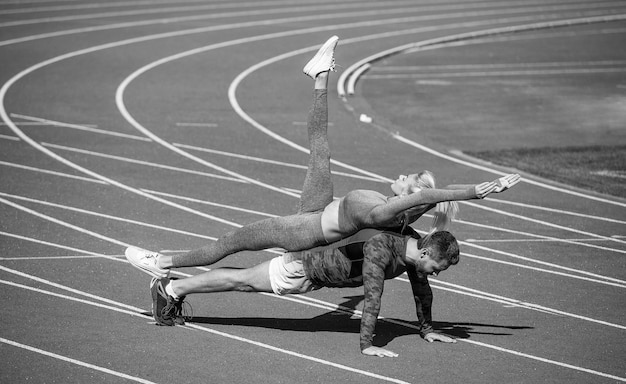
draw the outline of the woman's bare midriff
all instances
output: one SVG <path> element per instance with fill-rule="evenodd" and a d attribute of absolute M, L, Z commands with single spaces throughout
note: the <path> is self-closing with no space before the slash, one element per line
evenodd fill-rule
<path fill-rule="evenodd" d="M 322 230 L 325 240 L 329 243 L 331 243 L 342 239 L 345 235 L 340 232 L 339 223 L 339 210 L 340 200 L 335 200 L 327 205 L 324 210 L 321 216 L 321 222 Z"/>

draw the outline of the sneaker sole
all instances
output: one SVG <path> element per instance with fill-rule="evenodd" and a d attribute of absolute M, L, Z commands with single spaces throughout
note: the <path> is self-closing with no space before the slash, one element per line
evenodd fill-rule
<path fill-rule="evenodd" d="M 322 45 L 316 54 L 305 66 L 303 70 L 304 73 L 310 76 L 309 73 L 321 60 L 325 55 L 327 51 L 336 45 L 338 40 L 339 40 L 338 36 L 333 36 Z M 313 74 L 316 75 L 318 74 Z"/>
<path fill-rule="evenodd" d="M 169 276 L 169 270 L 167 273 L 163 273 L 155 272 L 154 270 L 144 266 L 141 263 L 134 259 L 134 256 L 128 254 L 129 248 L 125 251 L 125 256 L 126 258 L 132 266 L 138 269 L 143 272 L 148 274 L 153 277 L 158 278 L 165 278 Z"/>
<path fill-rule="evenodd" d="M 151 306 L 153 318 L 159 326 L 175 326 L 175 324 L 172 320 L 172 324 L 169 324 L 164 322 L 160 320 L 159 319 L 156 315 L 157 308 L 155 308 L 155 303 L 157 300 L 159 296 L 158 287 L 153 287 L 157 284 L 159 284 L 159 280 L 156 278 L 151 279 L 150 287 L 152 299 L 152 303 Z"/>

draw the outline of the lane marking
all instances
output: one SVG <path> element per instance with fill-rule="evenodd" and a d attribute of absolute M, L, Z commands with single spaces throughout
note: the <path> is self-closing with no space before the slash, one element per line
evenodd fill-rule
<path fill-rule="evenodd" d="M 622 280 L 615 279 L 610 277 L 598 275 L 593 273 L 545 262 L 523 256 L 507 253 L 492 248 L 482 247 L 480 249 L 496 253 L 500 253 L 507 256 L 560 269 L 568 270 L 568 271 L 592 276 L 612 281 L 623 282 Z M 545 240 L 560 242 L 568 242 L 573 244 L 580 245 L 580 243 L 565 239 L 551 237 L 498 227 L 460 220 L 455 220 L 457 223 L 499 231 L 518 234 L 526 236 L 536 237 Z M 230 209 L 234 209 L 271 217 L 277 216 L 256 211 L 251 211 L 240 208 L 212 203 L 202 200 L 155 191 L 144 189 L 145 192 L 188 201 L 205 204 L 218 206 Z M 459 242 L 473 247 L 473 242 Z M 228 224 L 239 228 L 241 226 L 235 223 Z M 19 197 L 13 195 L 1 194 L 8 197 L 13 196 L 18 199 Z M 431 217 L 431 215 L 426 214 L 425 217 Z M 615 239 L 621 236 L 614 236 Z"/>
<path fill-rule="evenodd" d="M 71 124 L 35 117 L 22 115 L 14 113 L 9 114 L 11 117 L 20 118 L 25 120 L 29 120 L 40 124 L 49 125 L 68 128 L 85 131 L 93 133 L 97 133 L 120 137 L 136 140 L 145 141 L 151 141 L 151 140 L 143 136 L 132 135 L 119 132 L 110 131 L 108 130 L 98 129 L 93 126 L 81 124 Z"/>
<path fill-rule="evenodd" d="M 511 205 L 525 208 L 529 208 L 543 211 L 548 212 L 552 212 L 567 215 L 580 217 L 597 220 L 610 222 L 622 224 L 626 224 L 626 221 L 603 217 L 579 213 L 560 209 L 556 209 L 524 203 L 510 201 L 508 200 L 504 200 L 488 197 L 482 200 L 486 201 L 493 202 L 500 204 Z"/>
<path fill-rule="evenodd" d="M 475 243 L 512 243 L 521 242 L 519 243 L 534 242 L 538 243 L 545 242 L 562 242 L 562 240 L 574 243 L 583 242 L 603 242 L 607 240 L 595 238 L 580 238 L 556 239 L 558 240 L 548 238 L 546 239 L 517 239 L 509 238 L 507 239 L 465 239 L 465 241 Z"/>
<path fill-rule="evenodd" d="M 187 123 L 179 122 L 175 124 L 177 125 L 175 126 L 182 127 L 194 127 L 213 128 L 218 127 L 218 124 L 212 123 L 193 123 L 185 122 Z"/>
<path fill-rule="evenodd" d="M 326 360 L 296 352 L 238 336 L 191 323 L 187 323 L 184 327 L 176 327 L 179 329 L 190 328 L 210 333 L 270 350 L 317 363 L 381 380 L 401 384 L 410 384 L 410 383 L 397 379 L 367 371 L 362 370 Z M 147 318 L 148 316 L 132 311 L 106 305 L 90 301 L 59 294 L 32 287 L 3 280 L 0 280 L 0 283 L 56 297 L 115 311 L 137 317 Z"/>
<path fill-rule="evenodd" d="M 77 148 L 54 144 L 42 142 L 42 146 L 71 152 L 78 153 L 120 161 L 168 170 L 173 171 L 197 175 L 205 177 L 215 178 L 240 183 L 246 183 L 245 181 L 238 179 L 210 173 L 183 168 L 171 166 L 164 164 L 133 159 L 121 156 L 119 156 Z"/>
<path fill-rule="evenodd" d="M 626 244 L 626 241 L 611 237 L 592 233 L 587 231 L 579 230 L 573 228 L 551 223 L 545 221 L 532 218 L 493 208 L 467 201 L 463 201 L 462 203 L 473 207 L 500 214 L 500 215 L 507 216 L 553 228 L 597 238 L 622 244 Z M 626 253 L 626 251 L 623 251 L 611 248 L 599 247 L 600 249 Z"/>
<path fill-rule="evenodd" d="M 499 71 L 481 72 L 437 73 L 419 73 L 405 74 L 365 75 L 360 78 L 372 80 L 405 79 L 436 78 L 450 78 L 473 77 L 495 77 L 518 76 L 549 76 L 560 75 L 583 74 L 581 75 L 594 74 L 619 73 L 626 72 L 626 68 L 604 68 L 600 69 L 570 69 L 548 70 L 539 70 Z"/>
<path fill-rule="evenodd" d="M 338 368 L 393 382 L 406 383 L 395 379 L 391 379 L 387 377 L 349 367 L 310 356 L 301 354 L 255 341 L 230 334 L 214 330 L 210 328 L 188 323 L 186 327 L 197 329 L 232 339 L 290 355 L 313 361 Z M 540 357 L 476 341 L 461 338 L 457 340 L 472 344 L 487 347 L 499 351 L 534 360 L 596 375 L 615 379 L 626 382 L 626 378 L 624 378 L 585 368 Z M 1 283 L 45 294 L 96 306 L 102 308 L 108 309 L 138 317 L 148 317 L 139 313 L 105 305 L 93 302 L 59 294 L 11 282 L 0 280 Z M 382 319 L 382 320 L 416 329 L 415 325 L 391 319 Z M 356 311 L 348 310 L 357 315 Z"/>
<path fill-rule="evenodd" d="M 124 16 L 152 14 L 157 13 L 192 12 L 205 11 L 219 9 L 294 5 L 299 3 L 290 0 L 282 1 L 262 1 L 203 5 L 191 6 L 184 6 L 180 4 L 176 7 L 148 8 L 126 11 L 108 12 L 96 14 L 86 14 L 63 17 L 37 19 L 42 23 L 46 20 L 58 21 L 79 20 L 90 18 L 115 17 Z M 21 8 L 1 10 L 0 14 L 19 14 L 41 12 L 53 12 L 120 7 L 128 7 L 145 5 L 152 6 L 161 4 L 164 5 L 171 5 L 171 1 L 167 0 L 147 0 L 145 1 L 119 2 L 111 2 L 73 5 Z M 229 12 L 219 14 L 220 18 L 233 17 L 233 14 L 240 17 L 239 12 Z M 207 0 L 185 0 L 185 3 L 203 3 Z M 260 11 L 245 11 L 245 15 L 250 15 L 259 14 Z M 333 0 L 321 0 L 317 3 L 325 3 Z M 357 1 L 359 0 L 344 0 L 347 2 Z M 400 3 L 411 3 L 406 1 Z"/>
<path fill-rule="evenodd" d="M 494 69 L 525 68 L 558 67 L 600 66 L 626 66 L 626 60 L 599 60 L 597 61 L 583 61 L 543 62 L 509 63 L 495 63 L 473 64 L 452 64 L 448 65 L 444 64 L 440 65 L 398 66 L 372 67 L 369 72 L 391 72 L 414 71 L 433 71 L 481 69 Z"/>
<path fill-rule="evenodd" d="M 436 283 L 457 289 L 459 289 L 500 300 L 512 305 L 525 307 L 533 309 L 537 309 L 543 311 L 553 314 L 570 317 L 581 320 L 592 322 L 603 325 L 619 329 L 622 329 L 626 330 L 626 326 L 605 321 L 599 320 L 584 316 L 578 315 L 572 313 L 551 308 L 523 301 L 489 293 L 479 290 L 469 288 L 439 280 Z M 408 279 L 404 281 L 411 283 Z"/>
<path fill-rule="evenodd" d="M 295 30 L 233 40 L 197 48 L 157 60 L 135 71 L 122 82 L 116 93 L 116 102 L 121 113 L 130 124 L 149 137 L 165 147 L 193 160 L 215 169 L 215 165 L 196 158 L 186 152 L 178 150 L 167 142 L 159 138 L 136 121 L 126 108 L 123 98 L 124 92 L 129 83 L 142 74 L 158 66 L 181 58 L 219 48 L 268 39 L 325 30 L 329 30 L 330 27 L 319 27 L 299 30 Z M 239 107 L 234 96 L 234 90 L 232 84 L 229 88 L 229 98 L 235 101 L 230 103 L 245 120 L 254 126 L 280 141 L 304 151 L 308 154 L 308 149 L 303 148 L 276 135 L 242 114 L 243 110 Z M 378 34 L 376 38 L 387 37 L 394 35 L 413 33 L 430 29 L 439 30 L 452 27 L 449 25 L 426 28 L 421 28 L 398 32 Z M 358 25 L 372 25 L 393 23 L 393 19 L 374 22 L 369 21 L 333 26 L 335 29 L 352 28 Z M 455 24 L 454 27 L 462 26 L 491 24 L 495 21 L 483 21 L 479 22 Z M 293 55 L 317 49 L 319 47 L 315 46 L 287 54 Z M 504 11 L 497 10 L 495 14 L 522 12 L 522 11 L 508 9 Z M 574 8 L 587 8 L 588 6 L 584 4 L 576 7 L 570 6 L 566 10 Z M 551 11 L 560 7 L 538 7 L 542 10 L 551 9 Z M 415 17 L 399 19 L 404 21 L 415 20 Z M 364 171 L 351 166 L 350 169 L 363 173 Z M 534 19 L 522 16 L 521 20 L 532 20 Z M 347 165 L 330 160 L 334 163 L 346 167 Z M 381 176 L 367 172 L 370 176 L 377 177 Z M 271 189 L 267 184 L 259 185 Z M 489 12 L 479 12 L 481 16 Z M 520 17 L 507 20 L 520 20 Z M 527 7 L 523 12 L 529 12 Z M 445 17 L 452 17 L 448 13 Z M 462 15 L 468 15 L 467 11 Z M 499 20 L 501 23 L 506 20 Z M 281 58 L 286 56 L 281 54 Z"/>
<path fill-rule="evenodd" d="M 19 348 L 23 349 L 57 359 L 69 363 L 105 373 L 125 379 L 145 384 L 156 384 L 154 382 L 109 369 L 61 355 L 24 344 L 0 337 L 0 342 Z M 0 280 L 0 283 L 7 283 L 4 281 Z"/>
<path fill-rule="evenodd" d="M 62 209 L 98 217 L 105 218 L 109 220 L 123 222 L 128 224 L 132 224 L 154 229 L 157 229 L 173 233 L 215 241 L 218 239 L 215 237 L 209 236 L 172 228 L 139 221 L 101 213 L 60 204 L 18 196 L 0 192 L 0 196 L 11 198 L 38 204 Z M 238 226 L 238 224 L 228 221 L 227 222 L 228 225 Z"/>
<path fill-rule="evenodd" d="M 307 170 L 308 166 L 298 164 L 282 162 L 280 161 L 238 154 L 230 152 L 221 151 L 190 145 L 177 143 L 173 143 L 174 146 L 186 149 L 215 154 L 236 158 L 265 163 Z M 381 183 L 387 183 L 379 178 L 370 177 L 349 173 L 331 170 L 331 174 L 335 175 L 342 176 Z"/>
<path fill-rule="evenodd" d="M 526 265 L 492 258 L 490 257 L 481 256 L 470 254 L 466 252 L 462 252 L 461 255 L 467 257 L 486 261 L 506 265 L 514 266 L 519 268 L 532 270 L 536 271 L 580 280 L 612 286 L 620 288 L 626 288 L 626 281 L 616 279 L 614 280 L 601 275 L 599 275 L 601 279 L 596 279 L 588 277 L 575 275 L 573 274 L 562 272 L 536 267 Z M 616 282 L 611 282 L 616 280 Z"/>
<path fill-rule="evenodd" d="M 582 270 L 567 267 L 552 263 L 529 258 L 524 256 L 517 255 L 509 252 L 497 250 L 468 242 L 460 241 L 459 243 L 463 245 L 479 249 L 485 251 L 503 255 L 518 259 L 527 261 L 538 264 L 552 267 L 567 271 L 573 273 L 580 274 L 597 278 L 611 281 L 619 283 L 626 284 L 626 281 L 597 274 Z"/>
<path fill-rule="evenodd" d="M 487 251 L 535 263 L 549 266 L 555 268 L 569 271 L 577 274 L 581 274 L 605 280 L 606 281 L 585 278 L 575 275 L 569 275 L 561 274 L 564 276 L 620 287 L 624 286 L 613 284 L 606 280 L 626 284 L 626 281 L 581 270 L 542 261 L 490 248 L 479 246 L 470 242 L 459 241 L 460 244 L 472 246 Z M 115 220 L 178 233 L 181 234 L 204 238 L 212 240 L 217 240 L 217 238 L 202 235 L 198 235 L 193 233 L 136 221 L 90 211 L 71 207 L 64 205 L 56 204 L 0 192 L 0 196 L 10 197 L 41 204 L 72 210 L 86 214 L 109 218 L 111 220 Z M 506 230 L 502 228 L 489 226 L 476 223 L 469 223 L 459 220 L 457 221 L 471 225 L 509 232 L 524 234 L 531 236 L 543 237 L 544 236 L 530 234 L 511 230 Z M 224 223 L 238 228 L 242 225 L 223 219 L 219 219 Z M 505 264 L 507 262 L 501 262 L 494 259 L 484 258 Z M 526 267 L 520 264 L 519 266 L 523 268 L 533 269 L 530 267 Z M 556 272 L 549 272 L 547 269 L 545 272 L 559 274 Z M 175 196 L 166 194 L 166 196 Z M 20 205 L 14 205 L 15 208 Z M 512 263 L 508 265 L 517 265 Z"/>
<path fill-rule="evenodd" d="M 0 161 L 0 165 L 36 172 L 48 174 L 60 177 L 70 178 L 82 181 L 91 182 L 105 185 L 109 185 L 107 183 L 101 180 L 90 178 L 54 171 L 33 167 L 19 164 L 2 161 Z"/>

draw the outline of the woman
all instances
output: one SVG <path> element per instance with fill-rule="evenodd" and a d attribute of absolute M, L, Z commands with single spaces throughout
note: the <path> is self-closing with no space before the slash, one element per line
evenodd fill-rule
<path fill-rule="evenodd" d="M 181 255 L 167 256 L 133 247 L 126 249 L 126 258 L 137 268 L 157 278 L 167 277 L 170 268 L 210 265 L 233 253 L 246 250 L 252 251 L 278 247 L 291 251 L 308 249 L 336 241 L 351 235 L 364 228 L 385 228 L 401 230 L 438 204 L 444 202 L 436 211 L 433 230 L 443 230 L 458 211 L 455 200 L 481 199 L 493 192 L 502 192 L 517 183 L 520 175 L 508 175 L 495 181 L 472 185 L 453 185 L 436 190 L 434 176 L 428 171 L 399 177 L 391 186 L 394 196 L 389 197 L 373 190 L 353 190 L 339 200 L 333 200 L 333 187 L 330 170 L 330 153 L 327 136 L 327 89 L 329 72 L 334 70 L 334 51 L 339 38 L 333 35 L 306 65 L 303 71 L 315 81 L 313 105 L 308 115 L 307 126 L 310 149 L 310 159 L 297 214 L 288 216 L 265 219 L 242 227 L 226 234 L 210 245 Z"/>

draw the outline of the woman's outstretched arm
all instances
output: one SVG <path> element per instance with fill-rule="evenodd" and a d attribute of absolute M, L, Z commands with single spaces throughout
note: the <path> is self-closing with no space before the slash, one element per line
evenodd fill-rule
<path fill-rule="evenodd" d="M 380 223 L 391 220 L 406 210 L 412 208 L 420 206 L 437 204 L 444 201 L 452 201 L 476 199 L 482 199 L 497 188 L 497 184 L 493 182 L 487 182 L 476 185 L 472 185 L 465 189 L 424 189 L 405 196 L 400 196 L 392 198 L 385 204 L 378 205 L 371 210 L 370 215 L 373 222 Z"/>

